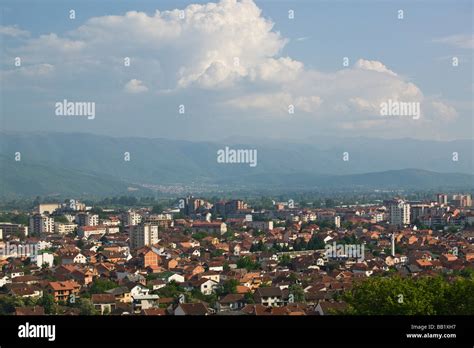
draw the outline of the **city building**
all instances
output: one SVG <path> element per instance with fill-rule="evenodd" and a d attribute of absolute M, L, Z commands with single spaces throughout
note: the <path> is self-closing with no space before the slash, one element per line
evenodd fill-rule
<path fill-rule="evenodd" d="M 30 228 L 29 228 L 32 234 L 37 234 L 35 235 L 46 233 L 53 233 L 54 231 L 54 218 L 39 213 L 35 213 L 30 219 Z"/>
<path fill-rule="evenodd" d="M 390 224 L 400 226 L 402 226 L 410 224 L 410 204 L 400 199 L 397 199 L 390 202 L 389 204 Z"/>
<path fill-rule="evenodd" d="M 149 246 L 157 243 L 159 239 L 158 238 L 158 226 L 147 223 L 142 223 L 144 224 L 137 225 L 130 228 L 129 233 L 129 241 L 131 249 L 141 248 L 145 246 Z"/>

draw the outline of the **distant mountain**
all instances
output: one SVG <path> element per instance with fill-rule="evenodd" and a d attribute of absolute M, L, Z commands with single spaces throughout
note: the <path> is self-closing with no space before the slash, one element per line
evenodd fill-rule
<path fill-rule="evenodd" d="M 289 143 L 274 141 L 254 141 L 247 139 L 248 143 L 221 143 L 141 138 L 117 138 L 88 134 L 70 133 L 0 133 L 0 194 L 51 194 L 56 192 L 64 194 L 93 193 L 100 195 L 127 192 L 132 183 L 158 185 L 181 184 L 217 184 L 223 187 L 273 187 L 298 188 L 331 187 L 403 188 L 473 187 L 473 140 L 463 140 L 448 142 L 426 141 L 409 139 L 387 140 L 361 138 L 343 139 L 317 139 L 312 143 Z M 217 162 L 217 151 L 227 146 L 236 149 L 257 149 L 257 167 L 252 167 L 247 164 L 222 164 Z M 14 162 L 15 152 L 21 152 L 21 162 Z M 459 161 L 452 161 L 452 152 L 458 152 Z M 348 152 L 349 160 L 343 161 L 343 153 Z"/>
<path fill-rule="evenodd" d="M 30 163 L 26 161 L 15 161 L 11 158 L 0 156 L 0 196 L 3 197 L 47 195 L 48 196 L 63 195 L 100 196 L 124 194 L 133 190 L 144 190 L 138 186 L 129 184 L 107 176 L 100 176 L 75 170 L 34 163 Z"/>
<path fill-rule="evenodd" d="M 359 190 L 366 189 L 416 189 L 420 190 L 445 189 L 455 189 L 459 188 L 470 189 L 474 188 L 474 175 L 458 173 L 440 173 L 416 169 L 404 169 L 381 172 L 345 175 L 315 175 L 298 173 L 290 175 L 281 175 L 275 174 L 251 176 L 242 178 L 241 183 L 247 182 L 259 187 L 289 187 L 301 189 L 301 188 L 322 190 L 333 189 L 355 189 Z"/>

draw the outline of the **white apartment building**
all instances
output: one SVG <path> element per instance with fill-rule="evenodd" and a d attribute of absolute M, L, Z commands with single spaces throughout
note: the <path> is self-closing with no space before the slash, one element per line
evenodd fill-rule
<path fill-rule="evenodd" d="M 55 224 L 54 229 L 55 233 L 63 234 L 67 234 L 75 232 L 76 228 L 77 228 L 77 224 L 71 223 L 65 223 L 55 222 Z"/>
<path fill-rule="evenodd" d="M 82 226 L 78 227 L 77 234 L 80 238 L 88 238 L 92 235 L 105 235 L 107 231 L 107 227 L 98 225 L 96 226 Z"/>
<path fill-rule="evenodd" d="M 96 214 L 82 213 L 80 213 L 76 215 L 76 223 L 80 226 L 95 226 L 99 225 L 99 216 Z"/>
<path fill-rule="evenodd" d="M 390 202 L 389 206 L 390 220 L 390 224 L 401 226 L 410 224 L 410 204 L 400 199 Z"/>
<path fill-rule="evenodd" d="M 142 216 L 139 214 L 133 211 L 129 210 L 130 211 L 125 212 L 122 217 L 124 226 L 135 226 L 140 224 L 142 220 Z"/>
<path fill-rule="evenodd" d="M 35 234 L 48 233 L 53 233 L 54 231 L 54 218 L 44 215 L 37 213 L 30 217 L 30 229 L 31 233 Z"/>
<path fill-rule="evenodd" d="M 131 249 L 135 249 L 140 248 L 144 246 L 149 246 L 155 244 L 159 241 L 158 236 L 158 226 L 150 224 L 140 224 L 130 228 L 129 236 L 130 246 Z"/>

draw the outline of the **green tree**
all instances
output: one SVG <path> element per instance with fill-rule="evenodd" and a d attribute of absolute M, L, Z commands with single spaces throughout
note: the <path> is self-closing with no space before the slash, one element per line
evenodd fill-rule
<path fill-rule="evenodd" d="M 294 302 L 304 302 L 305 300 L 304 290 L 301 285 L 297 284 L 294 284 L 289 287 L 289 294 L 292 294 L 294 298 Z"/>
<path fill-rule="evenodd" d="M 260 266 L 258 262 L 254 262 L 250 257 L 246 256 L 241 258 L 237 261 L 237 267 L 240 268 L 244 268 L 248 271 L 255 270 L 259 268 Z"/>
<path fill-rule="evenodd" d="M 234 279 L 231 279 L 224 281 L 222 285 L 216 289 L 216 294 L 219 296 L 224 296 L 228 294 L 233 294 L 237 293 L 237 287 L 239 284 L 238 280 Z"/>
<path fill-rule="evenodd" d="M 96 279 L 92 284 L 89 290 L 90 294 L 96 294 L 103 293 L 108 290 L 118 287 L 118 284 L 110 280 L 106 279 Z"/>
<path fill-rule="evenodd" d="M 162 204 L 156 204 L 152 207 L 152 211 L 150 211 L 154 214 L 161 214 L 163 212 L 164 208 Z"/>
<path fill-rule="evenodd" d="M 472 295 L 474 291 L 474 278 L 468 278 L 458 277 L 450 282 L 440 276 L 436 277 L 425 277 L 416 279 L 408 278 L 402 278 L 397 276 L 388 278 L 377 277 L 368 279 L 355 285 L 352 291 L 345 293 L 343 297 L 349 305 L 348 313 L 363 315 L 444 315 L 459 314 L 470 315 L 474 314 L 474 299 Z"/>
<path fill-rule="evenodd" d="M 58 307 L 56 303 L 55 304 L 54 296 L 44 291 L 42 297 L 38 300 L 37 304 L 44 307 L 46 315 L 47 314 L 57 314 L 58 312 Z"/>
<path fill-rule="evenodd" d="M 99 311 L 95 309 L 95 308 L 90 299 L 86 298 L 80 298 L 79 300 L 78 298 L 77 304 L 80 311 L 80 315 L 98 315 L 99 313 Z"/>

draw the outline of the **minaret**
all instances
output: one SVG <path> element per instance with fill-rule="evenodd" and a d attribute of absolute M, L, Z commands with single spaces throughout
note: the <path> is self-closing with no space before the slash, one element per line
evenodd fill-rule
<path fill-rule="evenodd" d="M 393 231 L 391 241 L 392 251 L 392 255 L 394 258 L 395 254 L 395 234 Z"/>

